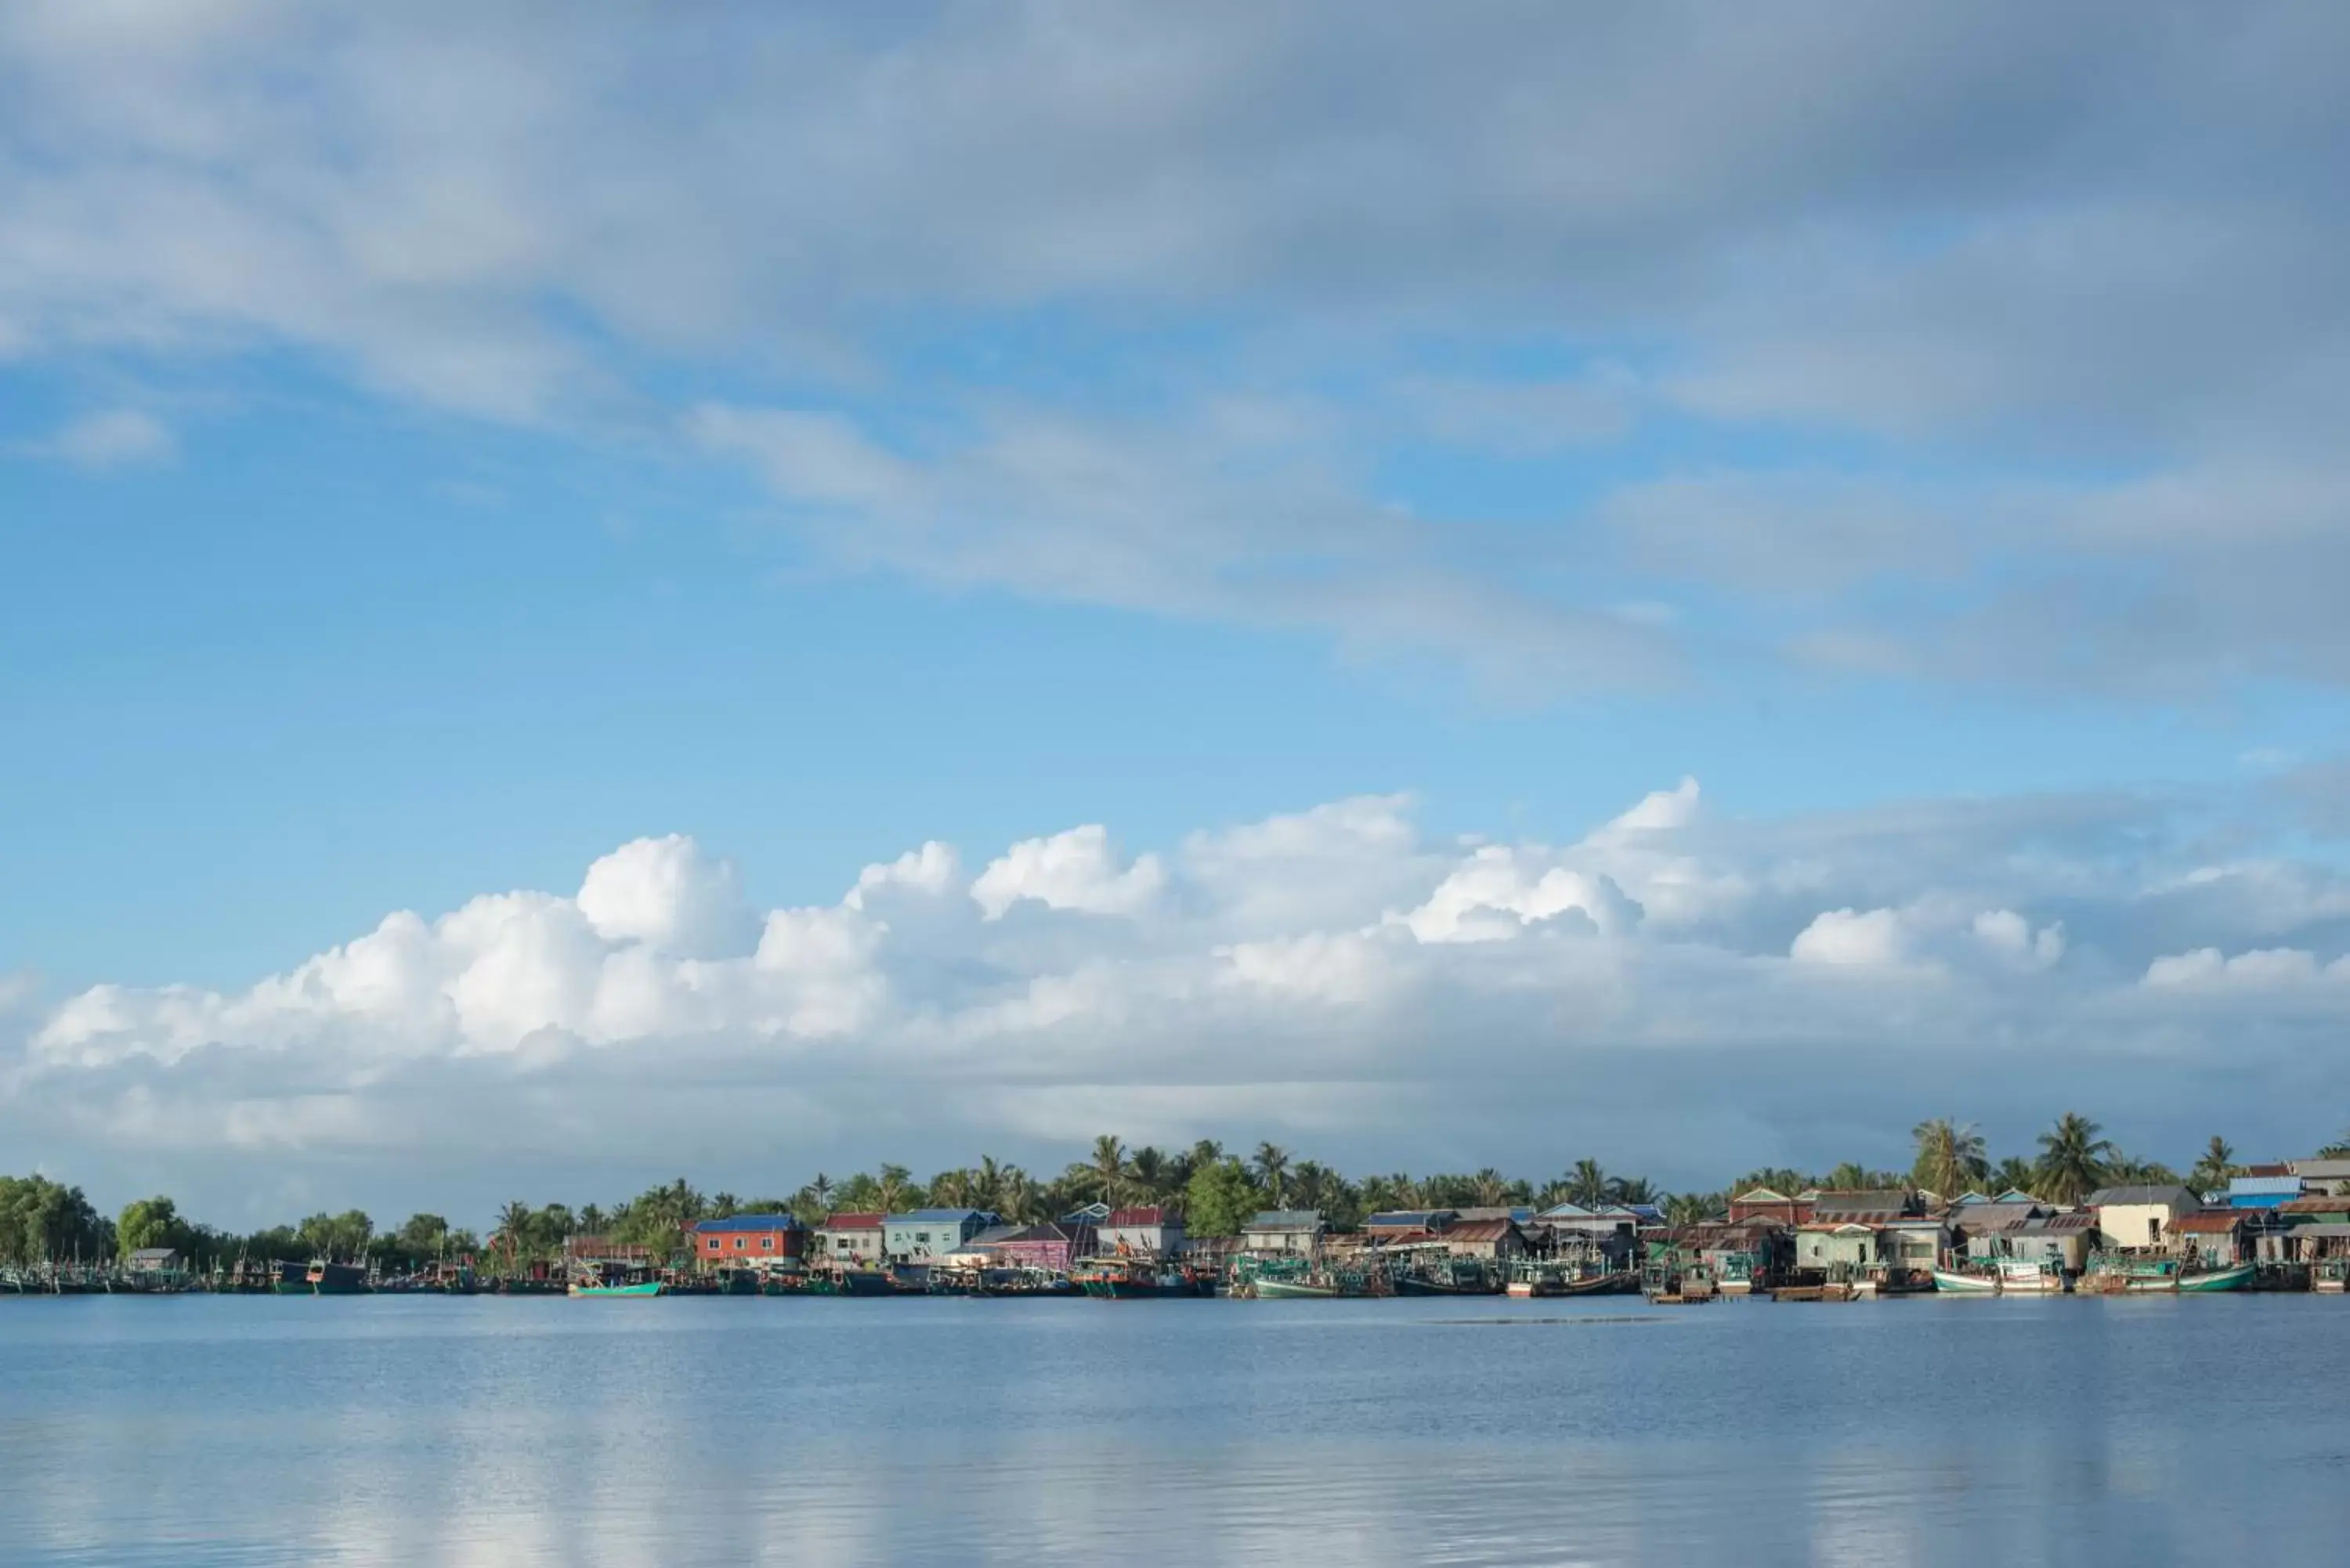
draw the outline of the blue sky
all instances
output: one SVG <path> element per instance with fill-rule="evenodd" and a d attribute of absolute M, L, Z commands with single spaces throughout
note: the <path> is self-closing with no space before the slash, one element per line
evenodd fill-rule
<path fill-rule="evenodd" d="M 1482 1017 L 1498 1074 L 1659 1074 L 1672 1049 L 1720 1059 L 1720 1087 L 1491 1135 L 1530 1170 L 1601 1138 L 1673 1180 L 1701 1179 L 1680 1129 L 1710 1125 L 1740 1158 L 1889 1158 L 1918 1116 L 1980 1113 L 2011 1143 L 2151 1049 L 2171 1064 L 2096 1109 L 2138 1146 L 2185 1137 L 2211 1049 L 2251 1037 L 2317 1080 L 2314 1119 L 2241 1079 L 2220 1096 L 2245 1138 L 2308 1143 L 2350 1112 L 2322 1037 L 2350 998 L 2338 795 L 2350 655 L 2339 400 L 2343 25 L 2324 10 L 2082 7 L 2057 26 L 1792 10 L 1762 26 L 1542 6 L 1426 22 L 944 5 L 856 23 L 794 8 L 670 29 L 615 17 L 555 30 L 534 6 L 386 12 L 223 0 L 159 24 L 108 5 L 18 7 L 0 37 L 0 1118 L 79 1180 L 213 1183 L 264 1163 L 294 1187 L 382 1189 L 418 1144 L 398 1111 L 498 1062 L 484 1106 L 535 1105 L 592 1130 L 651 1096 L 681 1127 L 703 1124 L 681 1058 L 732 1095 L 829 1075 L 849 1104 L 927 1071 L 970 1086 L 937 1125 L 809 1130 L 807 1158 L 874 1159 L 897 1138 L 1046 1151 L 1124 1115 L 1135 1136 L 1278 1135 L 1383 1164 L 1449 1158 L 1470 1142 L 1382 1108 L 1452 1059 L 1426 1020 Z M 1950 1108 L 1929 1062 L 1870 1072 L 1884 1090 L 1830 1125 L 1744 1090 L 1783 1052 L 1849 1072 L 1894 1035 L 1946 1053 L 2060 1042 L 2066 1081 Z M 893 920 L 843 895 L 928 840 L 959 853 Z M 434 933 L 381 988 L 335 967 L 397 910 Z M 435 1149 L 467 1202 L 494 1156 L 462 1127 Z M 461 916 L 517 888 L 555 900 L 486 937 Z M 716 1137 L 684 1151 L 745 1181 L 767 1151 Z M 1136 1040 L 1198 1005 L 1229 1046 Z M 632 910 L 583 893 L 589 867 L 619 851 Z M 1326 879 L 1319 904 L 1232 869 L 1280 841 L 1260 875 Z M 1805 990 L 1827 954 L 1876 1008 Z M 653 1136 L 592 1181 L 676 1162 Z"/>

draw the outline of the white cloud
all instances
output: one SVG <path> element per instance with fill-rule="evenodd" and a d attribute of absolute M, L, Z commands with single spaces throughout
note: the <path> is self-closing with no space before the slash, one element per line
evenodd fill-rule
<path fill-rule="evenodd" d="M 597 861 L 574 897 L 528 890 L 481 896 L 439 917 L 396 911 L 371 931 L 240 991 L 101 984 L 51 1003 L 16 995 L 20 1055 L 0 1051 L 0 1126 L 45 1159 L 171 1158 L 369 1158 L 458 1173 L 505 1159 L 629 1163 L 684 1146 L 738 1159 L 803 1144 L 858 1159 L 1011 1136 L 1087 1138 L 1124 1106 L 1159 1137 L 1315 1131 L 1336 1155 L 1420 1160 L 1438 1145 L 1550 1163 L 1561 1136 L 1648 1166 L 1690 1115 L 1744 1126 L 1744 1147 L 1681 1154 L 1669 1179 L 1721 1179 L 1714 1166 L 1762 1163 L 1819 1113 L 1789 1085 L 1844 1085 L 1846 1123 L 1882 1119 L 1895 1143 L 1926 1097 L 1982 1117 L 2042 1116 L 2087 1096 L 2106 1123 L 2203 1136 L 2221 1104 L 2282 1127 L 2285 1106 L 2242 1085 L 2293 1080 L 2294 1105 L 2350 1092 L 2324 1043 L 2350 1019 L 2338 877 L 2312 864 L 2257 862 L 2289 900 L 2247 898 L 2241 869 L 2113 857 L 2116 841 L 2159 846 L 2162 806 L 2125 801 L 1928 804 L 1849 816 L 1753 822 L 1703 817 L 1687 784 L 1563 846 L 1432 840 L 1395 797 L 1367 797 L 1184 836 L 1172 849 L 1124 857 L 1098 825 L 1018 843 L 972 877 L 941 842 L 866 867 L 838 901 L 773 909 L 743 928 L 737 873 L 687 837 L 638 840 Z M 1901 1052 L 1901 1075 L 1861 1071 L 1885 1051 Z M 1659 892 L 1684 899 L 1676 919 L 1656 915 Z"/>
<path fill-rule="evenodd" d="M 1102 915 L 1136 915 L 1158 898 L 1167 881 L 1164 865 L 1157 855 L 1144 855 L 1122 870 L 1105 826 L 1090 824 L 1045 837 L 1021 841 L 988 866 L 972 886 L 972 896 L 991 920 L 1001 919 L 1014 904 L 1029 899 L 1051 909 Z"/>
<path fill-rule="evenodd" d="M 1788 956 L 1801 963 L 1848 965 L 1888 965 L 1902 962 L 1908 955 L 1909 946 L 1899 913 L 1888 908 L 1858 911 L 1848 908 L 1821 912 L 1791 943 Z"/>
<path fill-rule="evenodd" d="M 85 469 L 99 470 L 161 463 L 177 457 L 178 442 L 172 430 L 152 416 L 136 410 L 113 410 L 85 415 L 69 421 L 50 435 L 19 448 L 30 455 L 47 457 Z"/>

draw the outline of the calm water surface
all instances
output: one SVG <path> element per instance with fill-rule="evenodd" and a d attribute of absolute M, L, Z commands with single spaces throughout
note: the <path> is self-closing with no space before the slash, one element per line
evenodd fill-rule
<path fill-rule="evenodd" d="M 1675 1311 L 1630 1303 L 1094 1303 L 183 1298 L 0 1300 L 0 1562 L 30 1564 L 1010 1563 L 1677 1564 L 1702 1551 L 1742 1563 L 2153 1565 L 2230 1561 L 2350 1562 L 2350 1301 L 2317 1297 L 1724 1304 Z"/>

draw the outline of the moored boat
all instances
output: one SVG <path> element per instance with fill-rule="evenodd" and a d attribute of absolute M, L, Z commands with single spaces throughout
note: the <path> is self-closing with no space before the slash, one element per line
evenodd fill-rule
<path fill-rule="evenodd" d="M 570 1283 L 567 1293 L 572 1297 L 650 1297 L 661 1294 L 664 1288 L 662 1282 L 655 1280 L 609 1285 L 576 1280 Z"/>
<path fill-rule="evenodd" d="M 2199 1267 L 2190 1262 L 2168 1258 L 2105 1257 L 2093 1259 L 2090 1271 L 2076 1287 L 2084 1293 L 2103 1294 L 2159 1293 L 2166 1294 L 2228 1293 L 2241 1290 L 2252 1283 L 2258 1270 L 2248 1262 L 2213 1268 Z"/>

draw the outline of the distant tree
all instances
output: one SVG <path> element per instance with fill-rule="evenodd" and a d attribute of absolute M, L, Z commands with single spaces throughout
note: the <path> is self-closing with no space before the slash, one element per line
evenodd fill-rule
<path fill-rule="evenodd" d="M 2158 1185 L 2180 1184 L 2181 1179 L 2172 1168 L 2162 1162 L 2141 1159 L 2116 1149 L 2105 1162 L 2104 1172 L 2106 1184 Z"/>
<path fill-rule="evenodd" d="M 1668 1195 L 1662 1206 L 1668 1222 L 1676 1226 L 1698 1224 L 1710 1219 L 1725 1209 L 1726 1202 L 1721 1194 L 1704 1193 L 1687 1193 Z"/>
<path fill-rule="evenodd" d="M 1252 1179 L 1248 1170 L 1236 1159 L 1222 1158 L 1195 1170 L 1186 1195 L 1187 1227 L 1191 1233 L 1203 1237 L 1234 1236 L 1265 1203 L 1265 1195 Z"/>
<path fill-rule="evenodd" d="M 1839 1164 L 1831 1170 L 1825 1179 L 1825 1185 L 1829 1190 L 1865 1190 L 1873 1189 L 1876 1185 L 1869 1171 L 1858 1163 L 1847 1161 Z"/>
<path fill-rule="evenodd" d="M 2345 1132 L 2320 1148 L 2317 1153 L 2317 1158 L 2332 1159 L 2350 1158 L 2350 1132 Z"/>
<path fill-rule="evenodd" d="M 2037 1194 L 2052 1202 L 2078 1205 L 2106 1180 L 2106 1161 L 2114 1150 L 2110 1142 L 2103 1137 L 2101 1127 L 2077 1113 L 2066 1113 L 2039 1140 L 2043 1151 L 2038 1169 Z"/>
<path fill-rule="evenodd" d="M 1171 1162 L 1165 1152 L 1152 1146 L 1132 1150 L 1127 1163 L 1134 1195 L 1145 1201 L 1155 1202 L 1165 1195 Z"/>
<path fill-rule="evenodd" d="M 722 1190 L 711 1197 L 708 1218 L 728 1219 L 743 1211 L 735 1195 L 731 1192 Z"/>
<path fill-rule="evenodd" d="M 1127 1189 L 1129 1178 L 1127 1152 L 1120 1139 L 1114 1135 L 1103 1134 L 1096 1138 L 1087 1168 L 1097 1200 L 1107 1204 L 1118 1205 Z"/>
<path fill-rule="evenodd" d="M 816 1205 L 829 1211 L 829 1205 L 833 1196 L 835 1185 L 830 1178 L 820 1169 L 807 1184 L 807 1190 Z"/>
<path fill-rule="evenodd" d="M 1646 1178 L 1609 1178 L 1607 1188 L 1607 1200 L 1613 1203 L 1629 1205 L 1655 1202 L 1656 1194 L 1653 1186 Z"/>
<path fill-rule="evenodd" d="M 1989 1176 L 1984 1140 L 1971 1124 L 1960 1124 L 1950 1118 L 1936 1118 L 1921 1122 L 1912 1131 L 1917 1154 L 1910 1175 L 1910 1184 L 1938 1195 L 1946 1201 L 1955 1199 Z"/>
<path fill-rule="evenodd" d="M 1596 1207 L 1608 1201 L 1608 1183 L 1607 1175 L 1597 1160 L 1586 1158 L 1578 1160 L 1565 1178 L 1567 1200 L 1585 1208 Z"/>
<path fill-rule="evenodd" d="M 880 1167 L 876 1184 L 876 1195 L 883 1210 L 887 1212 L 902 1212 L 917 1201 L 910 1171 L 902 1166 L 885 1164 Z"/>
<path fill-rule="evenodd" d="M 600 1208 L 591 1202 L 581 1209 L 577 1216 L 582 1234 L 600 1235 L 608 1222 L 608 1218 Z"/>
<path fill-rule="evenodd" d="M 1290 1160 L 1288 1152 L 1269 1141 L 1259 1144 L 1254 1159 L 1253 1175 L 1266 1199 L 1277 1210 L 1286 1203 L 1286 1179 Z"/>
<path fill-rule="evenodd" d="M 2039 1180 L 2038 1166 L 2033 1161 L 2020 1157 L 2011 1156 L 2002 1159 L 1991 1172 L 1986 1185 L 1995 1193 L 2014 1190 L 2033 1194 Z"/>
<path fill-rule="evenodd" d="M 2220 1135 L 2212 1135 L 2198 1163 L 2189 1171 L 2189 1184 L 2200 1193 L 2225 1187 L 2235 1177 L 2242 1174 L 2242 1168 L 2234 1163 L 2234 1150 Z"/>
<path fill-rule="evenodd" d="M 1477 1172 L 1472 1179 L 1477 1207 L 1498 1207 L 1504 1204 L 1508 1192 L 1509 1183 L 1495 1168 L 1486 1167 Z"/>
<path fill-rule="evenodd" d="M 387 1251 L 411 1267 L 442 1255 L 451 1236 L 447 1220 L 440 1215 L 420 1212 L 414 1214 L 386 1240 L 389 1244 Z"/>
<path fill-rule="evenodd" d="M 134 1251 L 149 1248 L 163 1246 L 183 1251 L 189 1229 L 179 1218 L 173 1199 L 161 1195 L 133 1201 L 123 1210 L 115 1226 L 119 1255 L 126 1262 Z"/>

